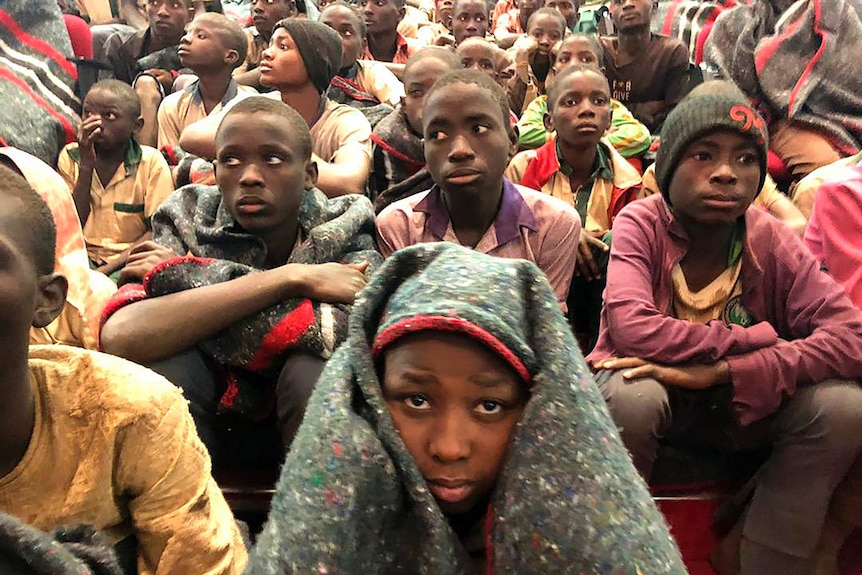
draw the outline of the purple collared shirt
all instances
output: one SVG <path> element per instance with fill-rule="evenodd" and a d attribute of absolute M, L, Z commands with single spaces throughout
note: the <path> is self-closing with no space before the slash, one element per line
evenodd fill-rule
<path fill-rule="evenodd" d="M 528 260 L 534 263 L 545 273 L 561 304 L 564 308 L 574 270 L 577 245 L 580 232 L 580 218 L 571 206 L 546 194 L 514 184 L 504 178 L 501 204 L 494 221 L 485 232 L 474 249 L 479 252 L 499 257 Z M 378 247 L 384 257 L 401 248 L 420 243 L 442 241 L 462 245 L 454 231 L 441 189 L 435 185 L 429 190 L 393 203 L 380 213 L 376 220 Z"/>

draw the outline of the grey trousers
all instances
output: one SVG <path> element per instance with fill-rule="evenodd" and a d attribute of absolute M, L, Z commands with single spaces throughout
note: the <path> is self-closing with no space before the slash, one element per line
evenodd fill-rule
<path fill-rule="evenodd" d="M 801 559 L 812 556 L 831 503 L 834 514 L 855 525 L 862 525 L 862 389 L 856 382 L 833 380 L 802 387 L 772 415 L 745 427 L 739 425 L 732 411 L 730 385 L 724 385 L 703 392 L 666 387 L 652 379 L 646 378 L 629 382 L 622 379 L 622 370 L 597 372 L 596 378 L 623 439 L 640 473 L 648 480 L 660 440 L 675 445 L 734 451 L 771 448 L 770 456 L 755 476 L 755 488 L 744 526 L 744 536 L 755 543 Z"/>

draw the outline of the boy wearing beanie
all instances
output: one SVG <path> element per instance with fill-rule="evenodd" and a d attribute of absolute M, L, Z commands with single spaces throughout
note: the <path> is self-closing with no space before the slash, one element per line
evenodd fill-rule
<path fill-rule="evenodd" d="M 474 573 L 603 573 L 668 575 L 686 572 L 668 531 L 628 457 L 545 276 L 530 261 L 496 258 L 444 242 L 404 248 L 392 255 L 362 293 L 350 317 L 348 338 L 329 362 L 283 470 L 267 526 L 259 539 L 247 572 L 252 575 L 306 572 L 311 565 L 319 573 L 425 573 L 463 575 Z"/>
<path fill-rule="evenodd" d="M 810 573 L 815 561 L 833 564 L 844 535 L 862 516 L 842 494 L 855 493 L 862 485 L 848 486 L 848 470 L 860 466 L 862 394 L 862 316 L 790 229 L 759 209 L 749 209 L 766 176 L 767 131 L 763 120 L 730 84 L 726 89 L 691 94 L 667 117 L 656 162 L 656 177 L 661 194 L 627 206 L 616 219 L 598 345 L 589 357 L 614 418 L 641 474 L 649 479 L 659 442 L 732 451 L 772 448 L 770 455 L 756 476 L 750 503 L 733 534 L 743 536 L 737 558 L 728 537 L 714 558 L 719 573 Z"/>

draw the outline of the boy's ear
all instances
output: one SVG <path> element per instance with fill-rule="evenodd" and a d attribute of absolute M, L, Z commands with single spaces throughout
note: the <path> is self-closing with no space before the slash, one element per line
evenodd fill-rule
<path fill-rule="evenodd" d="M 319 175 L 317 163 L 313 160 L 309 159 L 306 164 L 305 169 L 305 189 L 309 189 L 313 188 L 316 184 Z"/>
<path fill-rule="evenodd" d="M 551 134 L 555 130 L 552 118 L 549 112 L 546 112 L 543 117 L 543 124 L 545 129 L 547 133 Z"/>
<path fill-rule="evenodd" d="M 403 6 L 398 9 L 398 22 L 400 23 L 403 19 L 406 13 L 406 8 L 407 7 Z"/>
<path fill-rule="evenodd" d="M 68 289 L 68 283 L 66 279 L 63 275 L 56 273 L 41 276 L 37 281 L 38 294 L 32 322 L 33 327 L 40 328 L 48 326 L 61 312 L 65 302 Z"/>
<path fill-rule="evenodd" d="M 519 129 L 516 123 L 515 125 L 511 125 L 510 129 L 508 130 L 509 134 L 510 143 L 509 154 L 509 161 L 517 153 L 519 145 Z M 507 117 L 507 123 L 509 120 Z"/>
<path fill-rule="evenodd" d="M 132 128 L 133 134 L 136 134 L 143 128 L 144 124 L 144 120 L 142 116 L 138 116 L 135 120 L 135 121 Z"/>
<path fill-rule="evenodd" d="M 231 65 L 235 66 L 242 64 L 239 60 L 239 54 L 237 50 L 231 49 L 227 51 L 227 52 L 224 58 L 224 62 Z"/>

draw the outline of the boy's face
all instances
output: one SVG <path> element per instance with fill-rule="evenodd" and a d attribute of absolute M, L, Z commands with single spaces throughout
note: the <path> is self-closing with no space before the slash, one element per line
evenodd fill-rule
<path fill-rule="evenodd" d="M 449 65 L 436 58 L 426 58 L 411 65 L 405 73 L 404 80 L 405 95 L 401 101 L 402 109 L 412 129 L 419 134 L 423 134 L 422 121 L 422 113 L 425 101 L 426 95 L 436 80 L 451 70 Z"/>
<path fill-rule="evenodd" d="M 294 0 L 252 0 L 252 21 L 257 31 L 265 37 L 269 37 L 272 33 L 275 24 L 281 20 L 289 17 L 296 16 L 298 11 Z"/>
<path fill-rule="evenodd" d="M 454 83 L 434 92 L 427 101 L 423 112 L 424 148 L 427 165 L 435 183 L 450 195 L 469 195 L 488 197 L 500 194 L 503 173 L 517 145 L 517 138 L 508 123 L 508 119 L 504 120 L 500 106 L 487 91 L 474 84 Z"/>
<path fill-rule="evenodd" d="M 578 7 L 577 3 L 570 0 L 546 0 L 545 7 L 556 9 L 558 11 L 562 14 L 566 21 L 566 26 L 570 29 L 574 27 L 578 18 Z"/>
<path fill-rule="evenodd" d="M 759 192 L 760 172 L 758 149 L 752 140 L 733 131 L 720 130 L 708 134 L 692 142 L 685 150 L 670 181 L 668 193 L 675 213 L 683 222 L 705 225 L 730 225 L 745 212 Z"/>
<path fill-rule="evenodd" d="M 555 44 L 561 40 L 565 31 L 562 27 L 559 19 L 552 16 L 544 14 L 535 18 L 531 23 L 528 32 L 529 35 L 534 38 L 538 45 L 538 53 L 543 56 L 548 56 Z"/>
<path fill-rule="evenodd" d="M 520 16 L 524 18 L 528 18 L 533 13 L 544 5 L 543 0 L 518 0 L 518 8 L 520 12 Z"/>
<path fill-rule="evenodd" d="M 454 6 L 452 14 L 452 31 L 456 45 L 464 41 L 466 38 L 475 37 L 485 38 L 488 32 L 489 26 L 488 7 L 484 0 L 460 0 Z"/>
<path fill-rule="evenodd" d="M 599 56 L 589 41 L 585 38 L 578 36 L 573 36 L 563 40 L 558 51 L 554 66 L 554 73 L 558 75 L 567 67 L 574 64 L 580 64 L 593 67 L 599 72 L 601 64 Z"/>
<path fill-rule="evenodd" d="M 654 0 L 612 0 L 611 7 L 611 15 L 614 26 L 618 31 L 624 31 L 649 26 L 652 14 Z"/>
<path fill-rule="evenodd" d="M 17 350 L 23 350 L 24 358 L 29 340 L 30 327 L 45 327 L 59 315 L 65 301 L 67 285 L 65 279 L 54 274 L 41 275 L 35 265 L 33 253 L 34 248 L 32 236 L 20 214 L 25 208 L 22 201 L 13 197 L 3 197 L 4 191 L 0 189 L 0 254 L 0 318 L 0 346 L 3 350 L 3 362 L 9 361 Z"/>
<path fill-rule="evenodd" d="M 277 28 L 273 34 L 268 48 L 263 51 L 261 62 L 259 66 L 261 77 L 261 84 L 277 88 L 281 87 L 302 86 L 309 82 L 305 64 L 292 38 L 285 28 Z"/>
<path fill-rule="evenodd" d="M 597 72 L 578 72 L 562 80 L 562 84 L 555 89 L 555 102 L 549 102 L 549 111 L 545 117 L 545 126 L 548 131 L 555 131 L 560 142 L 574 146 L 595 146 L 610 126 L 611 117 L 610 98 L 608 84 L 604 76 Z"/>
<path fill-rule="evenodd" d="M 383 395 L 395 426 L 407 450 L 413 458 L 442 511 L 447 514 L 463 513 L 472 509 L 490 494 L 503 467 L 511 437 L 526 403 L 524 385 L 512 369 L 483 345 L 464 335 L 438 332 L 427 332 L 405 337 L 386 352 L 383 379 Z"/>
<path fill-rule="evenodd" d="M 334 6 L 325 10 L 320 17 L 320 21 L 334 30 L 339 34 L 342 42 L 342 59 L 340 67 L 342 69 L 352 66 L 362 54 L 365 40 L 360 34 L 359 29 L 358 16 L 352 9 L 345 6 Z"/>
<path fill-rule="evenodd" d="M 435 14 L 437 22 L 442 23 L 447 28 L 451 30 L 452 8 L 454 0 L 438 0 L 435 4 Z"/>
<path fill-rule="evenodd" d="M 216 136 L 216 179 L 225 204 L 233 217 L 245 231 L 263 237 L 296 219 L 304 190 L 313 186 L 317 176 L 316 165 L 309 159 L 302 158 L 295 146 L 290 124 L 283 118 L 270 113 L 240 114 L 227 115 L 222 123 Z"/>
<path fill-rule="evenodd" d="M 162 43 L 168 45 L 178 44 L 186 25 L 193 15 L 191 8 L 182 0 L 147 0 L 147 5 L 150 33 Z"/>
<path fill-rule="evenodd" d="M 491 78 L 496 79 L 497 75 L 496 66 L 497 54 L 494 48 L 489 42 L 483 40 L 481 41 L 471 41 L 463 43 L 457 48 L 456 53 L 460 61 L 463 68 L 472 68 L 480 71 L 490 76 Z"/>
<path fill-rule="evenodd" d="M 222 67 L 231 62 L 235 62 L 239 57 L 236 51 L 225 46 L 224 41 L 219 32 L 214 27 L 196 18 L 190 24 L 181 39 L 178 53 L 183 66 L 194 70 L 201 69 L 207 70 Z"/>
<path fill-rule="evenodd" d="M 363 15 L 364 15 L 368 34 L 373 35 L 395 31 L 398 25 L 405 13 L 405 9 L 403 6 L 399 8 L 396 4 L 396 0 L 364 0 L 363 7 Z"/>
<path fill-rule="evenodd" d="M 125 147 L 129 139 L 142 127 L 143 119 L 139 116 L 133 116 L 129 110 L 129 106 L 121 101 L 121 97 L 107 90 L 97 88 L 89 91 L 85 98 L 82 110 L 82 119 L 87 119 L 95 115 L 100 119 L 99 132 L 95 138 L 95 146 L 97 151 L 104 150 L 114 150 L 120 147 Z"/>

